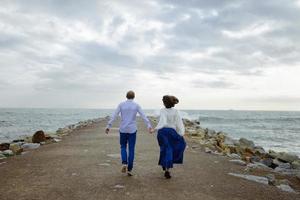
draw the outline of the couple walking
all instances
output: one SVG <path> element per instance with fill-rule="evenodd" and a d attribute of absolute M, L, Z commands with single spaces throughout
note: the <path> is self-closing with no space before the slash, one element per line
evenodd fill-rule
<path fill-rule="evenodd" d="M 137 130 L 136 121 L 136 117 L 137 113 L 141 116 L 148 129 L 149 133 L 153 133 L 157 129 L 157 138 L 160 149 L 159 163 L 158 164 L 162 166 L 165 178 L 169 179 L 171 178 L 170 169 L 173 168 L 173 164 L 183 164 L 183 155 L 186 145 L 185 141 L 183 137 L 185 131 L 183 123 L 178 111 L 172 107 L 179 102 L 177 98 L 173 96 L 165 95 L 162 100 L 165 108 L 160 110 L 160 118 L 157 126 L 153 129 L 149 119 L 145 115 L 139 105 L 133 101 L 135 97 L 135 93 L 133 91 L 129 91 L 126 95 L 127 100 L 119 104 L 107 125 L 106 132 L 108 134 L 113 123 L 117 116 L 121 113 L 120 134 L 121 155 L 122 163 L 122 172 L 125 173 L 127 172 L 128 176 L 132 176 L 135 147 Z M 128 154 L 127 151 L 127 145 L 128 147 Z"/>

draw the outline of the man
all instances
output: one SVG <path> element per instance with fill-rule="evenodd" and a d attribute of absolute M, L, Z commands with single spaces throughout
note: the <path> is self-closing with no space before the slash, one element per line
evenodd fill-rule
<path fill-rule="evenodd" d="M 121 157 L 122 161 L 122 173 L 128 173 L 128 176 L 132 176 L 133 163 L 134 159 L 134 155 L 136 139 L 137 127 L 136 122 L 136 118 L 137 112 L 141 116 L 145 123 L 150 133 L 154 132 L 153 131 L 150 121 L 147 118 L 138 104 L 133 101 L 135 97 L 135 93 L 132 91 L 128 91 L 126 95 L 127 101 L 120 103 L 108 123 L 106 130 L 106 134 L 108 134 L 116 117 L 121 113 L 121 120 L 119 132 L 120 132 Z M 128 144 L 128 149 L 129 153 L 127 155 L 127 142 Z"/>

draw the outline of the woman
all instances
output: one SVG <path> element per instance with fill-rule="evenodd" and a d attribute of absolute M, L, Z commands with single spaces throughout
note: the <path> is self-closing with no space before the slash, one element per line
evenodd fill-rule
<path fill-rule="evenodd" d="M 160 154 L 159 163 L 162 167 L 165 172 L 164 174 L 165 178 L 169 179 L 171 178 L 170 169 L 173 168 L 173 164 L 183 164 L 183 155 L 186 145 L 185 141 L 183 137 L 185 131 L 182 119 L 179 114 L 177 110 L 173 108 L 175 104 L 179 103 L 179 100 L 173 96 L 165 95 L 162 100 L 165 108 L 161 109 L 159 123 L 155 129 L 159 131 L 158 132 L 157 137 L 160 148 Z"/>

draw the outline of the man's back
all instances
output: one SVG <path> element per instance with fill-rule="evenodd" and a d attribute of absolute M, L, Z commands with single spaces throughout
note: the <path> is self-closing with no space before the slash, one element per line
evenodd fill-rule
<path fill-rule="evenodd" d="M 138 112 L 141 117 L 142 117 L 148 128 L 151 128 L 151 125 L 149 121 L 143 112 L 140 106 L 131 99 L 129 99 L 119 104 L 116 110 L 108 124 L 109 127 L 111 127 L 113 122 L 118 115 L 121 114 L 120 132 L 127 133 L 134 133 L 137 131 L 136 120 L 136 116 Z"/>

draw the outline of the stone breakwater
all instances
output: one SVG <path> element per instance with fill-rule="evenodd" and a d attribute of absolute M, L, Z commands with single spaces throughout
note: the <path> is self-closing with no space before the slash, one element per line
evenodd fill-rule
<path fill-rule="evenodd" d="M 186 136 L 200 145 L 206 153 L 229 157 L 229 161 L 231 162 L 245 167 L 245 173 L 253 173 L 264 174 L 263 176 L 259 176 L 229 173 L 230 175 L 250 180 L 275 186 L 280 189 L 287 192 L 296 192 L 293 187 L 299 188 L 300 182 L 300 158 L 296 155 L 290 154 L 285 152 L 265 151 L 263 147 L 259 146 L 256 146 L 254 142 L 245 138 L 233 139 L 223 132 L 219 132 L 206 128 L 202 128 L 199 121 L 191 121 L 184 118 L 184 122 L 186 129 Z"/>
<path fill-rule="evenodd" d="M 105 118 L 99 118 L 95 119 L 92 119 L 78 122 L 78 123 L 66 126 L 64 128 L 60 128 L 54 133 L 46 133 L 42 130 L 40 130 L 36 132 L 31 136 L 27 136 L 23 138 L 15 140 L 9 143 L 4 143 L 0 144 L 0 165 L 2 163 L 1 160 L 5 159 L 5 158 L 17 155 L 25 154 L 28 150 L 36 149 L 43 145 L 60 142 L 62 140 L 63 136 L 65 136 L 76 130 L 86 127 L 90 126 L 95 123 L 97 123 L 103 120 L 105 120 Z"/>

